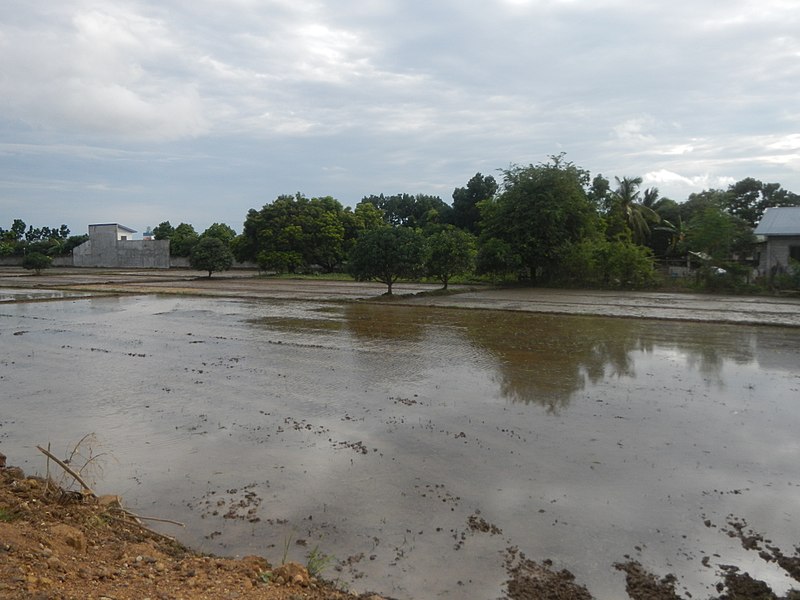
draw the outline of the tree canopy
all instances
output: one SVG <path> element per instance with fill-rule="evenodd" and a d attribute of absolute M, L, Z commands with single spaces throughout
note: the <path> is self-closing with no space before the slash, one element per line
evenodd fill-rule
<path fill-rule="evenodd" d="M 453 276 L 465 274 L 472 272 L 475 266 L 476 248 L 475 237 L 468 232 L 458 229 L 453 226 L 448 226 L 429 236 L 426 241 L 426 263 L 428 275 L 437 279 L 443 283 L 443 288 L 447 289 L 449 281 Z"/>
<path fill-rule="evenodd" d="M 453 201 L 452 210 L 454 226 L 474 234 L 478 233 L 480 214 L 478 204 L 482 201 L 494 197 L 499 187 L 493 176 L 484 176 L 479 172 L 468 181 L 466 187 L 460 187 L 455 189 L 452 195 Z"/>
<path fill-rule="evenodd" d="M 453 220 L 453 209 L 437 196 L 421 194 L 413 195 L 404 193 L 387 196 L 381 194 L 377 196 L 373 195 L 364 197 L 361 202 L 367 202 L 372 204 L 382 212 L 385 221 L 390 225 L 417 228 L 424 228 L 432 224 L 451 224 Z"/>
<path fill-rule="evenodd" d="M 263 269 L 294 272 L 299 269 L 317 265 L 327 272 L 335 270 L 345 258 L 346 244 L 346 223 L 353 235 L 360 229 L 358 219 L 353 217 L 352 211 L 346 211 L 338 201 L 330 196 L 309 199 L 299 193 L 294 196 L 282 195 L 259 211 L 252 209 L 248 212 L 241 235 L 234 244 L 234 251 L 239 261 L 252 260 L 258 262 Z"/>
<path fill-rule="evenodd" d="M 358 281 L 376 280 L 387 285 L 387 295 L 391 295 L 394 283 L 401 278 L 415 278 L 423 273 L 425 257 L 424 239 L 418 231 L 407 227 L 384 227 L 366 231 L 356 242 L 350 254 L 348 265 L 349 272 Z"/>
<path fill-rule="evenodd" d="M 198 270 L 207 271 L 209 279 L 213 272 L 218 272 L 228 270 L 232 265 L 234 258 L 229 246 L 220 238 L 209 235 L 200 238 L 193 247 L 189 258 L 191 267 Z"/>
<path fill-rule="evenodd" d="M 534 281 L 547 281 L 557 278 L 560 257 L 569 245 L 595 233 L 598 223 L 597 214 L 587 197 L 584 187 L 588 182 L 588 172 L 565 160 L 563 155 L 552 156 L 549 162 L 525 167 L 512 166 L 504 171 L 502 190 L 498 196 L 479 203 L 481 218 L 481 238 L 484 243 L 493 238 L 506 242 L 513 255 L 517 256 L 528 278 Z"/>

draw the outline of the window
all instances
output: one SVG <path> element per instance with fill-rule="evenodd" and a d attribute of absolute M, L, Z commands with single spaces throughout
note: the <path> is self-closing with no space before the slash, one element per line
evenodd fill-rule
<path fill-rule="evenodd" d="M 789 255 L 791 259 L 795 260 L 800 261 L 800 246 L 789 246 Z"/>

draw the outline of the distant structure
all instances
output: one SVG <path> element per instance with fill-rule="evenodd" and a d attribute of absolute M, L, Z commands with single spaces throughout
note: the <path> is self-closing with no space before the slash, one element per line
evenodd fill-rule
<path fill-rule="evenodd" d="M 89 240 L 73 249 L 73 265 L 77 267 L 138 268 L 169 268 L 170 264 L 169 245 L 169 240 L 132 240 L 132 235 L 137 231 L 116 223 L 107 223 L 103 224 L 90 224 L 88 228 Z"/>
<path fill-rule="evenodd" d="M 761 276 L 772 276 L 786 271 L 790 263 L 790 259 L 800 261 L 800 207 L 771 207 L 766 209 L 761 220 L 753 232 L 761 242 L 758 271 Z"/>

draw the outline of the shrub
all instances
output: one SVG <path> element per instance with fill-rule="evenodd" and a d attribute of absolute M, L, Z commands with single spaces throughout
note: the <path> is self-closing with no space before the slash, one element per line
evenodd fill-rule
<path fill-rule="evenodd" d="M 26 254 L 22 262 L 23 269 L 34 270 L 36 275 L 40 274 L 42 269 L 50 268 L 52 262 L 52 258 L 41 253 L 37 252 L 31 252 L 33 253 Z"/>

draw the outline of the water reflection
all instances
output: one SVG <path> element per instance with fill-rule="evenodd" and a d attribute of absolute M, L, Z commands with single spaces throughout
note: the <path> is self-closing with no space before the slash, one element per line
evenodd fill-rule
<path fill-rule="evenodd" d="M 107 474 L 103 489 L 122 494 L 130 506 L 189 524 L 181 539 L 210 553 L 265 553 L 280 560 L 281 541 L 299 533 L 329 554 L 370 556 L 347 582 L 385 591 L 398 599 L 456 596 L 470 600 L 497 597 L 505 575 L 500 565 L 503 548 L 513 545 L 538 558 L 555 557 L 603 599 L 623 597 L 624 580 L 609 566 L 639 543 L 648 548 L 643 557 L 662 566 L 686 555 L 685 534 L 697 541 L 697 548 L 716 549 L 718 530 L 699 526 L 706 517 L 722 525 L 727 514 L 737 514 L 767 531 L 790 534 L 798 507 L 797 374 L 800 330 L 398 306 L 389 303 L 338 305 L 309 302 L 259 302 L 155 296 L 6 305 L 0 311 L 0 375 L 3 395 L 0 439 L 8 456 L 31 456 L 31 439 L 70 449 L 89 430 L 108 438 L 120 463 Z M 204 511 L 208 499 L 234 502 L 245 487 L 264 499 L 257 524 L 237 524 Z M 497 537 L 467 530 L 468 518 L 478 511 L 505 532 Z M 452 532 L 465 532 L 465 542 L 455 554 Z M 304 548 L 291 558 L 304 561 Z"/>
<path fill-rule="evenodd" d="M 404 365 L 393 366 L 412 378 L 419 367 L 419 344 L 445 329 L 461 337 L 460 346 L 476 349 L 490 360 L 501 396 L 515 402 L 540 404 L 553 413 L 567 406 L 575 394 L 585 389 L 587 382 L 595 384 L 607 378 L 636 378 L 635 354 L 652 354 L 656 345 L 666 350 L 673 350 L 685 360 L 688 368 L 700 372 L 721 385 L 720 372 L 726 360 L 740 364 L 753 363 L 756 346 L 756 329 L 726 326 L 608 318 L 485 311 L 435 310 L 392 306 L 354 305 L 346 308 L 344 313 L 347 326 L 361 344 L 408 344 L 413 357 Z M 453 362 L 463 353 L 453 352 L 453 344 L 447 344 Z"/>
<path fill-rule="evenodd" d="M 340 311 L 307 311 L 301 315 L 264 317 L 254 322 L 271 330 L 293 335 L 324 335 L 338 338 L 341 347 L 350 347 L 362 371 L 392 381 L 412 381 L 436 369 L 467 369 L 497 383 L 498 395 L 515 403 L 538 404 L 555 413 L 568 406 L 571 400 L 589 386 L 610 379 L 637 379 L 637 357 L 661 353 L 683 363 L 687 369 L 701 373 L 709 385 L 723 386 L 722 370 L 727 361 L 744 366 L 758 360 L 790 367 L 797 361 L 792 343 L 782 344 L 774 329 L 694 323 L 584 316 L 573 316 L 474 310 L 443 309 L 355 303 L 341 307 Z M 759 342 L 761 336 L 769 342 Z"/>
<path fill-rule="evenodd" d="M 497 359 L 497 367 L 501 393 L 505 397 L 516 402 L 541 404 L 551 412 L 565 407 L 576 393 L 584 389 L 587 381 L 594 383 L 608 376 L 635 377 L 634 363 L 631 354 L 632 350 L 642 350 L 642 339 L 635 324 L 619 320 L 597 319 L 582 317 L 565 318 L 543 315 L 492 313 L 480 316 L 480 324 L 475 319 L 466 332 L 472 342 L 483 348 Z"/>

